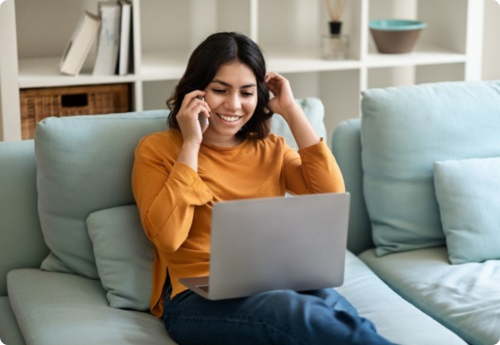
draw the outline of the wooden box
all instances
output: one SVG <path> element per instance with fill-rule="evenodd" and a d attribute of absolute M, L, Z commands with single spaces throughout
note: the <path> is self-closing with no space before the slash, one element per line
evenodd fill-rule
<path fill-rule="evenodd" d="M 22 134 L 22 139 L 30 139 L 34 138 L 37 123 L 45 118 L 53 116 L 58 117 L 66 116 L 103 114 L 127 112 L 131 110 L 130 101 L 130 84 L 107 84 L 105 85 L 94 85 L 70 87 L 24 89 L 20 91 Z"/>

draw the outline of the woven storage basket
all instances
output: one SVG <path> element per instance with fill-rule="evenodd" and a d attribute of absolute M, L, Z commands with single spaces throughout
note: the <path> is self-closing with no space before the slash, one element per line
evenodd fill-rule
<path fill-rule="evenodd" d="M 117 113 L 130 111 L 130 99 L 129 95 L 130 89 L 130 84 L 111 84 L 107 85 L 95 85 L 71 87 L 28 89 L 23 89 L 20 93 L 21 105 L 22 139 L 29 139 L 34 138 L 36 126 L 36 123 L 47 117 L 55 116 L 56 117 L 80 115 L 87 115 Z"/>

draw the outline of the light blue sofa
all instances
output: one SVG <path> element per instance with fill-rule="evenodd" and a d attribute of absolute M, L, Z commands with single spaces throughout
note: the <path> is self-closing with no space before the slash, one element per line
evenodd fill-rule
<path fill-rule="evenodd" d="M 336 128 L 332 140 L 332 148 L 346 180 L 346 189 L 351 192 L 351 211 L 349 237 L 351 250 L 397 293 L 471 344 L 498 344 L 500 336 L 500 81 L 479 81 L 428 84 L 367 90 L 362 95 L 362 118 L 345 121 Z"/>
<path fill-rule="evenodd" d="M 0 340 L 6 344 L 174 344 L 160 321 L 147 312 L 152 260 L 151 246 L 142 232 L 130 186 L 130 178 L 134 149 L 141 137 L 149 133 L 165 129 L 166 111 L 147 111 L 135 113 L 47 119 L 38 124 L 35 141 L 0 142 Z M 411 276 L 426 280 L 436 266 L 443 270 L 448 269 L 444 248 L 426 249 L 429 253 L 416 251 L 389 255 L 379 258 L 374 256 L 370 222 L 363 199 L 359 120 L 353 120 L 341 125 L 333 137 L 334 150 L 343 171 L 352 200 L 345 282 L 338 290 L 350 300 L 361 314 L 374 322 L 380 333 L 396 343 L 405 344 L 465 344 L 476 339 L 460 333 L 460 329 L 434 310 L 428 308 L 410 280 Z M 319 135 L 326 136 L 323 120 L 323 106 L 317 98 L 298 100 Z M 284 136 L 294 146 L 289 131 L 278 116 L 273 121 L 273 131 Z M 372 270 L 356 255 L 362 253 L 361 258 L 371 265 Z M 377 276 L 374 271 L 387 281 L 393 290 Z"/>

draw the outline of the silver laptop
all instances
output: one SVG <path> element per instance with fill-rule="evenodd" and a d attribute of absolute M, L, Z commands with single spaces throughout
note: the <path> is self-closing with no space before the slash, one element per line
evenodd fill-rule
<path fill-rule="evenodd" d="M 180 279 L 181 283 L 205 298 L 215 300 L 250 296 L 257 293 L 277 289 L 289 289 L 301 291 L 339 286 L 343 284 L 350 197 L 349 193 L 326 193 L 298 196 L 249 199 L 215 203 L 212 211 L 210 269 L 210 276 Z"/>

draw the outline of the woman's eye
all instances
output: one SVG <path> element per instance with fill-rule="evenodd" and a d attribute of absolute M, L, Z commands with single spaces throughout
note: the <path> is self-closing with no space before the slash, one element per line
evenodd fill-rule
<path fill-rule="evenodd" d="M 225 93 L 226 90 L 220 89 L 214 89 L 212 90 L 216 93 L 221 93 L 219 94 Z"/>
<path fill-rule="evenodd" d="M 253 94 L 252 92 L 242 92 L 242 94 L 241 92 L 242 96 L 246 97 L 250 97 L 254 95 Z"/>

